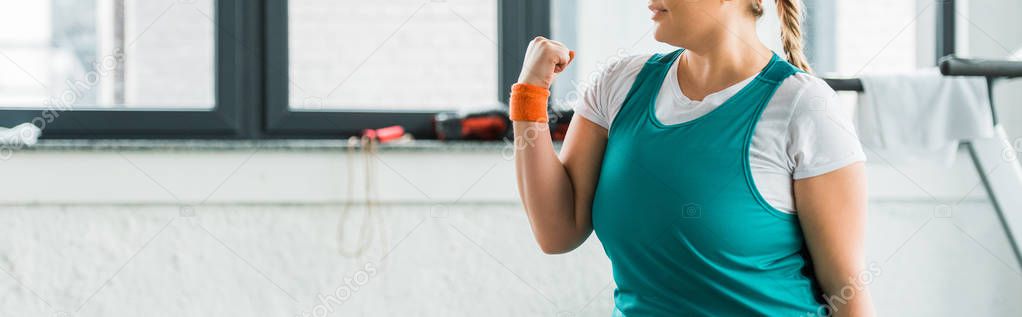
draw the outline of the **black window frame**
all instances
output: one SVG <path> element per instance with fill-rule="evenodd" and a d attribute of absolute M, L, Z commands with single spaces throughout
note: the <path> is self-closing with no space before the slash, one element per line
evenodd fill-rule
<path fill-rule="evenodd" d="M 12 126 L 30 121 L 43 129 L 43 138 L 69 138 L 88 139 L 111 138 L 216 138 L 237 137 L 244 127 L 242 117 L 244 105 L 250 102 L 244 93 L 242 82 L 248 75 L 249 69 L 243 66 L 247 59 L 245 43 L 237 39 L 237 35 L 244 33 L 243 16 L 251 4 L 244 0 L 217 0 L 214 5 L 215 29 L 214 105 L 213 109 L 191 110 L 115 110 L 57 109 L 44 105 L 39 107 L 7 108 L 0 109 L 0 126 Z M 161 105 L 131 105 L 159 109 Z"/>
<path fill-rule="evenodd" d="M 288 0 L 215 0 L 215 36 L 215 104 L 212 110 L 83 110 L 57 111 L 55 120 L 46 123 L 42 137 L 52 139 L 95 139 L 108 138 L 131 139 L 262 139 L 291 138 L 295 139 L 338 138 L 360 135 L 364 129 L 400 125 L 419 139 L 436 139 L 432 121 L 437 113 L 429 111 L 365 110 L 324 110 L 308 111 L 291 109 L 289 102 Z M 552 27 L 551 0 L 498 0 L 498 100 L 506 105 L 511 85 L 515 84 L 527 44 L 536 36 L 550 36 Z M 955 13 L 953 0 L 939 0 L 935 54 L 939 57 L 954 53 Z M 10 126 L 52 116 L 54 110 L 34 108 L 0 108 L 0 126 Z"/>
<path fill-rule="evenodd" d="M 437 111 L 355 110 L 322 110 L 308 111 L 292 109 L 289 104 L 288 39 L 288 0 L 266 0 L 266 65 L 267 69 L 266 90 L 266 133 L 273 137 L 306 138 L 325 138 L 346 137 L 361 134 L 364 129 L 400 125 L 408 132 L 420 139 L 436 139 L 436 135 L 433 123 Z M 498 96 L 493 97 L 506 105 L 510 88 L 516 81 L 528 42 L 537 35 L 550 36 L 550 0 L 498 0 Z"/>

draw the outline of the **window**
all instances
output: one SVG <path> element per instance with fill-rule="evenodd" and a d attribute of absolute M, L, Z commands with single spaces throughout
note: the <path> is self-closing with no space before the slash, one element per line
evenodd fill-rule
<path fill-rule="evenodd" d="M 497 0 L 455 0 L 441 1 L 397 0 L 380 2 L 356 0 L 291 0 L 288 9 L 289 15 L 288 38 L 290 78 L 289 93 L 290 107 L 300 110 L 347 109 L 395 110 L 448 110 L 474 106 L 494 106 L 498 101 L 497 54 Z"/>
<path fill-rule="evenodd" d="M 532 36 L 548 33 L 549 1 L 449 0 L 445 1 L 399 0 L 385 2 L 310 0 L 267 0 L 267 89 L 265 131 L 268 135 L 290 137 L 336 137 L 360 134 L 363 129 L 399 125 L 419 139 L 435 138 L 433 119 L 439 111 L 475 109 L 500 107 L 517 76 L 525 48 Z"/>
<path fill-rule="evenodd" d="M 7 74 L 0 85 L 0 103 L 16 107 L 41 107 L 50 102 L 77 109 L 153 107 L 176 108 L 213 108 L 213 82 L 213 24 L 202 15 L 214 14 L 212 0 L 196 1 L 188 5 L 178 5 L 176 0 L 142 1 L 110 0 L 106 1 L 3 1 L 0 10 L 5 16 L 0 19 L 0 42 L 6 58 L 0 60 L 0 73 Z"/>
<path fill-rule="evenodd" d="M 810 36 L 810 56 L 812 62 L 818 57 L 822 62 L 817 67 L 817 73 L 849 77 L 855 77 L 865 73 L 876 73 L 913 70 L 936 65 L 935 53 L 936 15 L 940 10 L 941 1 L 897 1 L 865 0 L 852 3 L 814 0 L 809 3 L 809 9 L 814 10 L 809 16 Z"/>
<path fill-rule="evenodd" d="M 420 139 L 434 138 L 433 118 L 441 111 L 501 107 L 507 101 L 510 86 L 516 82 L 527 44 L 537 35 L 551 36 L 578 50 L 577 63 L 555 82 L 553 106 L 568 108 L 590 78 L 616 59 L 630 54 L 669 51 L 670 46 L 654 42 L 645 5 L 611 0 L 402 0 L 382 1 L 340 0 L 50 0 L 32 1 L 0 0 L 0 127 L 32 122 L 44 129 L 43 138 L 339 138 L 360 134 L 364 129 L 400 125 Z M 821 75 L 855 76 L 862 72 L 909 69 L 934 64 L 934 48 L 939 45 L 938 17 L 954 19 L 954 15 L 939 15 L 949 1 L 921 0 L 893 3 L 870 0 L 874 5 L 808 0 L 808 55 Z M 760 22 L 764 30 L 777 29 L 776 17 L 769 15 Z M 779 51 L 779 41 L 767 45 Z M 775 10 L 768 1 L 767 13 Z"/>
<path fill-rule="evenodd" d="M 215 22 L 222 9 L 235 10 L 234 1 L 194 0 L 63 0 L 29 1 L 1 0 L 0 7 L 0 105 L 4 109 L 0 125 L 7 126 L 30 122 L 42 128 L 44 137 L 140 137 L 161 136 L 170 131 L 181 131 L 179 135 L 226 136 L 236 133 L 235 110 L 230 88 L 218 86 L 217 81 L 237 74 L 229 67 L 218 67 L 218 58 L 235 59 L 233 46 L 224 45 L 217 49 L 218 31 L 233 31 L 228 25 L 218 29 Z"/>

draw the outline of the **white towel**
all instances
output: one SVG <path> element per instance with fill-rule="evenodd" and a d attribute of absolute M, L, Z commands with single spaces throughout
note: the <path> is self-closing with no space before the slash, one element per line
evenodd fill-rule
<path fill-rule="evenodd" d="M 38 127 L 31 123 L 24 123 L 12 128 L 6 128 L 0 127 L 0 144 L 8 148 L 12 147 L 31 146 L 36 144 L 41 131 Z"/>
<path fill-rule="evenodd" d="M 859 107 L 856 116 L 857 130 L 864 147 L 888 161 L 903 163 L 933 162 L 949 167 L 953 164 L 960 141 L 978 138 L 987 138 L 993 135 L 992 117 L 986 80 L 980 77 L 947 77 L 940 74 L 938 69 L 932 68 L 911 73 L 867 76 L 862 77 L 864 92 L 860 95 Z"/>

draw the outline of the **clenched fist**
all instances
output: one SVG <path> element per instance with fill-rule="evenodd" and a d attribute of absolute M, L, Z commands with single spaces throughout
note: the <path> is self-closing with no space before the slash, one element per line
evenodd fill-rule
<path fill-rule="evenodd" d="M 565 70 L 574 58 L 574 52 L 570 50 L 562 43 L 541 37 L 536 37 L 530 44 L 527 50 L 518 82 L 549 89 L 557 74 Z"/>

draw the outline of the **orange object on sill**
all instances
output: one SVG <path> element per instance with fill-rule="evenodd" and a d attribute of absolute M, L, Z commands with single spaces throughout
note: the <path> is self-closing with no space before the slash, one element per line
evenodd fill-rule
<path fill-rule="evenodd" d="M 378 129 L 368 129 L 363 131 L 363 135 L 368 138 L 376 140 L 381 143 L 385 143 L 396 140 L 401 139 L 405 135 L 405 131 L 402 126 L 392 126 Z"/>

